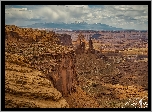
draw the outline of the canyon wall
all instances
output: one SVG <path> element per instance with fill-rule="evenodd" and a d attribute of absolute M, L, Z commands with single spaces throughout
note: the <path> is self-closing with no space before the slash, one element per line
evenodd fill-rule
<path fill-rule="evenodd" d="M 74 52 L 67 52 L 69 53 L 64 54 L 66 53 L 56 55 L 57 57 L 61 57 L 61 61 L 59 62 L 58 63 L 53 69 L 54 69 L 53 72 L 48 73 L 48 76 L 52 78 L 55 86 L 61 93 L 65 96 L 69 94 L 74 91 L 75 91 L 76 78 L 75 67 L 75 56 Z"/>
<path fill-rule="evenodd" d="M 50 81 L 52 81 L 55 88 L 62 93 L 63 97 L 75 91 L 76 80 L 75 63 L 75 53 L 73 49 L 66 46 L 60 45 L 62 36 L 58 35 L 51 31 L 50 32 L 42 31 L 36 29 L 26 28 L 20 28 L 13 25 L 14 26 L 9 25 L 5 25 L 5 48 L 6 52 L 13 54 L 16 54 L 23 57 L 24 59 L 23 64 L 28 64 L 28 66 L 34 69 L 36 69 L 43 72 L 47 77 Z M 66 42 L 63 42 L 64 45 L 71 45 L 70 41 Z M 70 40 L 68 36 L 63 36 L 65 38 L 67 37 L 67 40 Z M 17 60 L 20 62 L 23 60 Z"/>

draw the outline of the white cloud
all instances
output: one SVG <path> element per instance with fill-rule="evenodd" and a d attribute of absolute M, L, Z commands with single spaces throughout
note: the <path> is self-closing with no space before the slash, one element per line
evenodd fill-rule
<path fill-rule="evenodd" d="M 5 6 L 5 15 L 6 23 L 20 25 L 26 25 L 35 23 L 40 22 L 62 22 L 69 23 L 77 21 L 85 21 L 89 23 L 101 23 L 110 25 L 110 26 L 126 28 L 130 28 L 130 24 L 134 28 L 143 28 L 138 25 L 144 26 L 144 28 L 148 28 L 148 23 L 144 23 L 148 21 L 148 6 L 144 5 L 143 6 L 133 5 L 116 5 L 118 6 L 113 5 L 107 6 L 109 5 L 103 6 L 99 6 L 90 8 L 89 6 L 85 5 L 74 5 L 76 6 L 70 5 L 57 5 L 59 6 L 51 5 L 47 5 L 33 6 L 23 5 L 22 8 L 16 8 L 9 6 Z"/>

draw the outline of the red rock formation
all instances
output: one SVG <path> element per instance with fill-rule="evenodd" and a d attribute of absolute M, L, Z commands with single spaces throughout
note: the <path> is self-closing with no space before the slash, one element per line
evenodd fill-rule
<path fill-rule="evenodd" d="M 69 49 L 64 46 L 54 44 L 59 42 L 59 40 L 58 35 L 53 32 L 48 33 L 45 31 L 34 30 L 29 28 L 21 28 L 14 26 L 7 26 L 6 24 L 5 29 L 6 34 L 5 37 L 7 38 L 5 48 L 7 53 L 8 52 L 15 53 L 21 55 L 26 59 L 26 63 L 28 63 L 31 67 L 43 72 L 43 73 L 47 75 L 50 80 L 52 80 L 53 83 L 56 89 L 61 92 L 64 96 L 67 95 L 75 90 L 76 78 L 75 65 L 75 54 L 73 50 L 69 48 Z M 15 39 L 17 38 L 20 37 L 20 41 L 7 42 L 9 40 Z M 69 41 L 69 42 L 64 44 L 70 44 L 70 41 Z M 67 38 L 64 34 L 63 37 Z M 69 38 L 69 36 L 67 40 L 71 40 Z"/>
<path fill-rule="evenodd" d="M 75 64 L 75 58 L 74 54 L 73 54 L 70 52 L 66 54 L 62 54 L 61 62 L 56 66 L 55 65 L 55 70 L 51 73 L 49 73 L 49 79 L 50 77 L 53 81 L 55 88 L 56 88 L 65 96 L 69 94 L 75 90 L 76 80 L 76 76 L 74 62 Z"/>
<path fill-rule="evenodd" d="M 93 53 L 95 53 L 95 50 L 93 48 L 93 43 L 90 37 L 89 43 L 89 47 L 88 52 Z"/>
<path fill-rule="evenodd" d="M 89 43 L 86 42 L 84 35 L 83 36 L 81 32 L 78 36 L 76 43 L 77 43 L 77 47 L 75 51 L 77 55 L 78 54 L 81 54 L 86 52 L 89 53 L 93 53 L 94 54 L 95 53 L 95 49 L 93 47 L 93 43 L 90 37 Z M 88 43 L 89 45 L 89 47 L 86 51 L 85 47 Z"/>
<path fill-rule="evenodd" d="M 72 44 L 72 40 L 70 35 L 64 34 L 62 34 L 58 36 L 59 40 L 60 40 L 60 44 L 66 46 L 71 46 Z"/>
<path fill-rule="evenodd" d="M 78 36 L 77 41 L 78 45 L 76 50 L 76 54 L 80 54 L 85 52 L 85 46 L 87 42 L 86 41 L 84 37 L 84 34 L 83 36 L 81 32 Z"/>

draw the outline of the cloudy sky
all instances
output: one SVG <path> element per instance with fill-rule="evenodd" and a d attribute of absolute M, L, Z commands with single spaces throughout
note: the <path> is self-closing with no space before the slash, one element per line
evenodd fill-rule
<path fill-rule="evenodd" d="M 148 6 L 146 5 L 6 5 L 5 8 L 5 23 L 8 24 L 14 24 L 18 26 L 22 26 L 29 25 L 36 23 L 47 23 L 52 22 L 56 23 L 61 22 L 70 23 L 74 23 L 75 21 L 82 22 L 86 22 L 89 24 L 96 23 L 100 23 L 105 24 L 119 28 L 130 29 L 143 30 L 147 30 L 148 28 Z"/>

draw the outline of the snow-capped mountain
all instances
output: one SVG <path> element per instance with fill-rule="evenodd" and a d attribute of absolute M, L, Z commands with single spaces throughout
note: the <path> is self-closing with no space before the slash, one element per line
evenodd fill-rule
<path fill-rule="evenodd" d="M 30 25 L 25 26 L 21 26 L 19 27 L 24 27 L 39 28 L 51 28 L 64 29 L 79 30 L 105 30 L 109 31 L 114 30 L 127 30 L 127 29 L 118 28 L 104 24 L 99 23 L 89 24 L 85 22 L 81 22 L 67 23 L 69 24 L 61 22 L 59 23 L 37 23 Z M 128 30 L 133 30 L 134 29 L 130 29 Z"/>

